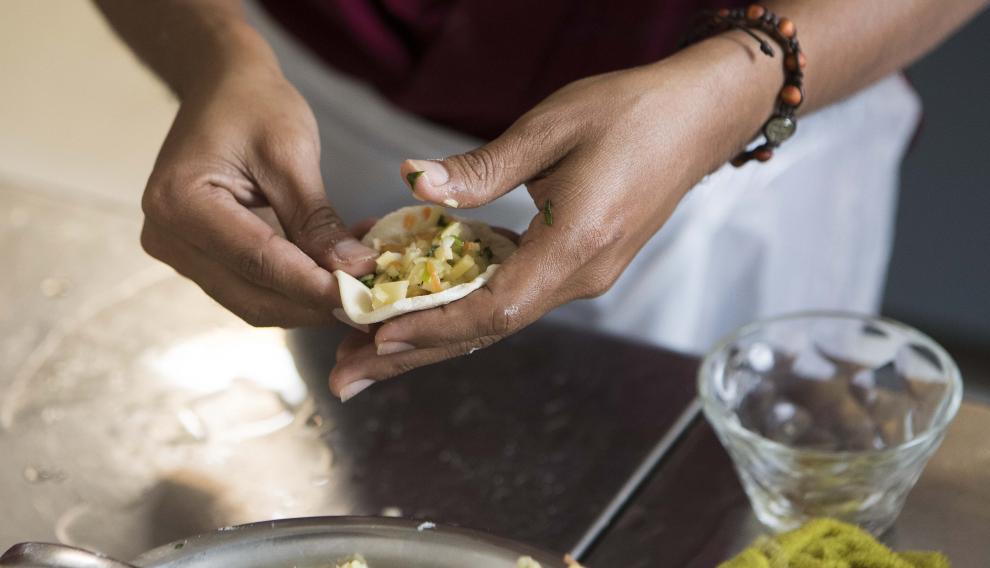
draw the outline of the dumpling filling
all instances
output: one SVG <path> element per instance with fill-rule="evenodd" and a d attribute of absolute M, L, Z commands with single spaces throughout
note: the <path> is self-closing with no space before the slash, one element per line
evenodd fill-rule
<path fill-rule="evenodd" d="M 445 216 L 441 207 L 425 206 L 403 215 L 404 236 L 389 240 L 374 238 L 371 244 L 378 254 L 374 273 L 361 277 L 361 282 L 371 289 L 372 309 L 377 309 L 403 299 L 440 292 L 454 286 L 471 281 L 484 272 L 492 262 L 494 252 L 477 238 L 470 226 Z"/>

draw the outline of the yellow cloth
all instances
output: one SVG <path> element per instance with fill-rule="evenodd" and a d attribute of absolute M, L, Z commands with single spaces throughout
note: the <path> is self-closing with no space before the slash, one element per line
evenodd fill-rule
<path fill-rule="evenodd" d="M 870 534 L 854 526 L 828 519 L 810 521 L 799 529 L 770 538 L 762 537 L 734 558 L 721 564 L 718 568 L 950 568 L 950 563 L 944 555 L 936 552 L 913 552 L 895 553 L 875 540 Z"/>

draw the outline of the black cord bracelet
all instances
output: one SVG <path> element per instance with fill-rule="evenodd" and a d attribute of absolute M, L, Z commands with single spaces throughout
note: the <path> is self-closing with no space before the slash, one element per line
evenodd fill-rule
<path fill-rule="evenodd" d="M 806 59 L 797 40 L 797 30 L 793 21 L 778 16 L 761 5 L 753 4 L 745 8 L 723 9 L 701 12 L 698 17 L 703 19 L 684 40 L 686 45 L 714 35 L 735 29 L 743 31 L 758 42 L 762 53 L 774 58 L 774 51 L 770 44 L 751 30 L 755 29 L 765 33 L 779 45 L 784 54 L 783 64 L 785 73 L 785 82 L 778 95 L 776 110 L 763 126 L 762 131 L 766 141 L 751 150 L 744 150 L 731 160 L 732 165 L 739 167 L 753 159 L 764 162 L 771 158 L 774 150 L 796 132 L 795 112 L 804 100 L 803 81 Z"/>

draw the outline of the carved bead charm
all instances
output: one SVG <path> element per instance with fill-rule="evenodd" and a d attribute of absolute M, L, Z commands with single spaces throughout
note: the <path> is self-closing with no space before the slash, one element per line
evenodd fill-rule
<path fill-rule="evenodd" d="M 774 113 L 764 124 L 762 131 L 765 142 L 751 150 L 743 150 L 731 160 L 731 164 L 738 167 L 752 160 L 764 162 L 772 158 L 775 149 L 793 136 L 796 131 L 795 112 L 804 101 L 803 84 L 804 72 L 807 62 L 797 39 L 797 26 L 791 19 L 779 16 L 762 5 L 755 3 L 744 8 L 722 9 L 704 12 L 707 18 L 688 37 L 685 43 L 692 43 L 702 38 L 734 30 L 743 32 L 759 44 L 760 52 L 769 57 L 775 57 L 776 53 L 768 41 L 753 31 L 763 33 L 779 46 L 785 75 L 784 86 L 780 89 Z"/>
<path fill-rule="evenodd" d="M 792 118 L 781 116 L 775 116 L 768 121 L 764 127 L 763 132 L 768 142 L 778 145 L 790 138 L 796 132 L 796 124 Z"/>

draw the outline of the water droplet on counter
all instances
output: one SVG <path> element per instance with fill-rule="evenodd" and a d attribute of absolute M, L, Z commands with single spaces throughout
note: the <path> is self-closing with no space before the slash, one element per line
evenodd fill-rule
<path fill-rule="evenodd" d="M 26 466 L 22 473 L 24 478 L 28 483 L 35 484 L 39 484 L 49 482 L 61 483 L 67 479 L 67 475 L 61 470 L 57 468 L 41 466 Z"/>
<path fill-rule="evenodd" d="M 55 298 L 63 296 L 67 293 L 69 287 L 69 283 L 65 278 L 47 277 L 42 280 L 39 284 L 39 289 L 42 295 L 47 298 Z"/>

